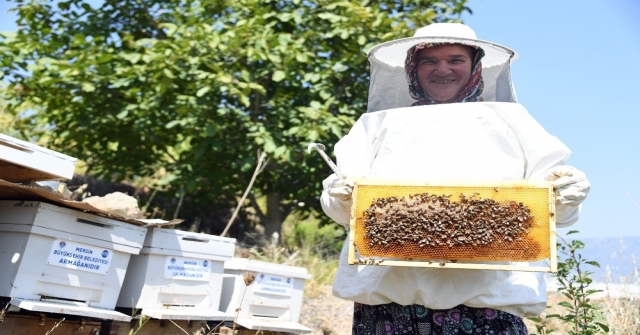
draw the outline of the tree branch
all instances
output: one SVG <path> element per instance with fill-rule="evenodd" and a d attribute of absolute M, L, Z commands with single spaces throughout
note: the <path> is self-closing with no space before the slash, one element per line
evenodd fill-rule
<path fill-rule="evenodd" d="M 149 12 L 148 8 L 143 0 L 138 3 L 142 6 L 139 9 L 143 11 L 143 15 L 145 16 L 149 23 L 150 28 L 152 28 L 156 31 L 157 35 L 155 38 L 160 40 L 164 40 L 168 38 L 167 37 L 164 31 L 159 26 L 156 21 L 151 15 Z"/>
<path fill-rule="evenodd" d="M 266 156 L 266 152 L 262 152 L 259 157 L 256 166 L 254 173 L 248 185 L 233 214 L 224 230 L 220 235 L 222 238 L 226 235 L 231 225 L 235 219 L 244 201 L 247 197 L 254 183 L 257 176 L 263 169 L 263 162 Z"/>

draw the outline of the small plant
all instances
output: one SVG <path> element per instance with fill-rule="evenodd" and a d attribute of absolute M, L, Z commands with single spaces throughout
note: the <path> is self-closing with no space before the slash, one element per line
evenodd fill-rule
<path fill-rule="evenodd" d="M 55 329 L 59 327 L 61 323 L 65 321 L 65 319 L 64 317 L 57 322 L 54 325 L 51 329 L 47 331 L 45 335 L 48 335 L 52 333 Z"/>
<path fill-rule="evenodd" d="M 6 311 L 9 307 L 12 300 L 11 300 L 7 302 L 5 306 L 1 311 L 0 309 L 0 322 L 3 322 L 6 314 Z"/>
<path fill-rule="evenodd" d="M 137 327 L 138 328 L 135 327 L 130 330 L 129 335 L 135 335 L 151 318 L 151 317 L 146 316 L 142 315 L 138 318 Z"/>
<path fill-rule="evenodd" d="M 550 319 L 557 319 L 569 327 L 568 335 L 585 335 L 608 334 L 610 329 L 605 323 L 605 318 L 597 302 L 591 300 L 591 296 L 603 290 L 589 289 L 592 282 L 590 276 L 593 272 L 584 269 L 585 265 L 600 267 L 597 262 L 584 259 L 579 253 L 579 249 L 584 249 L 584 243 L 578 240 L 568 241 L 558 236 L 561 242 L 557 244 L 558 253 L 558 270 L 556 278 L 559 285 L 558 292 L 564 296 L 567 300 L 557 303 L 567 312 L 563 314 L 550 314 L 536 318 L 530 318 L 535 324 L 537 335 L 544 335 L 552 333 L 553 329 L 548 328 Z M 567 236 L 579 232 L 574 230 L 567 233 Z M 560 257 L 564 255 L 564 260 Z"/>
<path fill-rule="evenodd" d="M 254 272 L 247 271 L 243 277 L 245 285 L 245 288 L 242 295 L 241 299 L 239 303 L 241 305 L 236 308 L 236 315 L 233 322 L 233 329 L 231 330 L 232 334 L 236 334 L 237 320 L 240 314 L 242 303 L 244 300 L 245 295 L 248 287 L 254 282 L 256 277 Z"/>

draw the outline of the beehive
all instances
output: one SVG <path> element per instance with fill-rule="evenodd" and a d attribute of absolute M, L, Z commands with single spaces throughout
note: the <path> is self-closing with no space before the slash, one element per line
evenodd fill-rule
<path fill-rule="evenodd" d="M 140 254 L 132 256 L 116 306 L 125 310 L 140 310 L 140 314 L 159 319 L 187 320 L 209 320 L 213 317 L 228 316 L 219 310 L 224 268 L 224 262 L 231 259 L 234 253 L 236 241 L 235 239 L 173 229 L 156 227 L 148 229 Z"/>
<path fill-rule="evenodd" d="M 489 183 L 437 183 L 378 180 L 365 179 L 355 182 L 350 227 L 350 243 L 349 264 L 358 264 L 485 269 L 500 269 L 556 272 L 555 238 L 555 207 L 552 185 L 547 182 L 516 181 Z M 549 266 L 514 265 L 513 262 L 533 262 L 548 259 Z"/>

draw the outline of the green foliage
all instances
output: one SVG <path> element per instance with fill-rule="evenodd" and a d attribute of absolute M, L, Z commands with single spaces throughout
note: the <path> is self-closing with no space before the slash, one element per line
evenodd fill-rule
<path fill-rule="evenodd" d="M 28 104 L 38 124 L 45 126 L 52 136 L 47 146 L 86 161 L 88 172 L 119 181 L 154 176 L 155 183 L 148 186 L 186 195 L 184 201 L 198 204 L 203 211 L 213 208 L 227 208 L 247 186 L 260 151 L 268 153 L 269 165 L 258 177 L 250 198 L 258 219 L 283 221 L 292 210 L 305 213 L 319 209 L 317 198 L 321 189 L 321 180 L 330 172 L 318 156 L 305 154 L 308 142 L 335 143 L 366 109 L 369 74 L 365 51 L 376 44 L 396 38 L 410 36 L 415 28 L 437 21 L 454 20 L 466 10 L 466 0 L 422 1 L 235 0 L 153 0 L 143 1 L 107 0 L 98 3 L 79 0 L 15 0 L 18 30 L 16 34 L 5 36 L 0 43 L 0 72 L 7 88 L 8 110 L 16 112 Z M 262 212 L 256 204 L 255 198 L 272 193 L 278 200 L 277 215 Z"/>
<path fill-rule="evenodd" d="M 556 276 L 559 286 L 558 291 L 569 300 L 557 304 L 566 310 L 566 314 L 548 314 L 545 319 L 557 319 L 570 327 L 569 335 L 592 335 L 609 333 L 609 328 L 598 303 L 591 300 L 592 295 L 602 291 L 588 288 L 592 282 L 590 276 L 593 272 L 584 269 L 585 265 L 600 267 L 597 262 L 584 259 L 578 251 L 584 248 L 584 243 L 578 240 L 568 241 L 559 236 L 561 243 L 556 244 L 559 254 L 558 271 Z M 539 318 L 531 318 L 536 324 L 537 334 L 548 334 L 554 331 L 546 328 L 546 321 Z M 569 231 L 568 236 L 579 231 Z M 564 254 L 564 259 L 560 256 Z"/>
<path fill-rule="evenodd" d="M 26 103 L 19 108 L 8 110 L 7 105 L 7 96 L 5 88 L 0 87 L 0 133 L 20 139 L 33 142 L 40 144 L 46 143 L 48 137 L 46 133 L 45 125 L 41 124 L 34 114 L 29 112 L 30 105 Z"/>
<path fill-rule="evenodd" d="M 334 225 L 322 225 L 318 219 L 312 217 L 305 220 L 295 220 L 292 225 L 285 222 L 284 230 L 291 229 L 284 235 L 286 236 L 285 245 L 291 249 L 310 249 L 311 252 L 321 258 L 338 258 L 340 254 L 346 235 L 346 231 L 342 226 Z"/>
<path fill-rule="evenodd" d="M 152 318 L 144 315 L 140 315 L 137 319 L 137 324 L 129 330 L 129 335 L 136 335 L 149 320 Z"/>

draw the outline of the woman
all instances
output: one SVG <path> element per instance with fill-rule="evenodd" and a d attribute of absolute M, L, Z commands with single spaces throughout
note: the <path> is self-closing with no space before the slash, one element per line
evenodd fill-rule
<path fill-rule="evenodd" d="M 492 181 L 525 179 L 556 181 L 557 226 L 568 226 L 577 221 L 580 205 L 589 191 L 589 184 L 583 173 L 563 164 L 570 156 L 570 150 L 556 138 L 545 131 L 516 100 L 509 72 L 516 53 L 505 47 L 477 39 L 473 30 L 463 24 L 439 23 L 419 29 L 414 37 L 390 42 L 374 47 L 369 54 L 372 72 L 368 112 L 359 119 L 349 133 L 336 144 L 335 151 L 340 169 L 347 179 L 331 175 L 323 183 L 322 205 L 327 215 L 340 224 L 348 225 L 353 184 L 350 180 L 358 178 L 386 178 L 395 179 Z M 398 267 L 388 266 L 352 266 L 347 263 L 348 246 L 345 242 L 333 288 L 335 295 L 355 302 L 353 334 L 528 334 L 522 317 L 540 314 L 546 306 L 546 291 L 542 274 L 508 271 Z"/>

